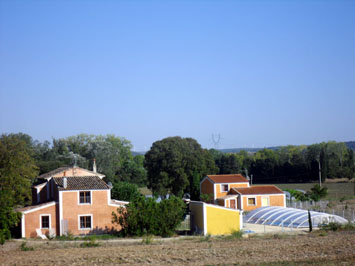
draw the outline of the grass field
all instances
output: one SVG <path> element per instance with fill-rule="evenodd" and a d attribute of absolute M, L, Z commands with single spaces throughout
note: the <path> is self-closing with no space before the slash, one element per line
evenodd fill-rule
<path fill-rule="evenodd" d="M 325 199 L 339 200 L 343 198 L 347 198 L 347 199 L 355 197 L 355 183 L 325 183 L 322 185 L 328 188 L 328 195 Z M 314 183 L 299 183 L 295 184 L 274 184 L 283 190 L 288 189 L 299 189 L 303 190 L 308 191 L 316 184 Z"/>
<path fill-rule="evenodd" d="M 316 231 L 310 234 L 296 235 L 276 235 L 258 236 L 245 239 L 226 237 L 192 237 L 184 239 L 175 239 L 167 241 L 156 239 L 149 241 L 124 242 L 120 241 L 99 241 L 97 246 L 91 245 L 82 245 L 73 241 L 69 242 L 57 241 L 29 241 L 21 246 L 22 241 L 9 241 L 0 247 L 0 265 L 115 265 L 119 264 L 130 265 L 140 265 L 144 264 L 157 265 L 355 265 L 355 259 L 354 247 L 355 243 L 355 231 L 333 232 L 329 231 L 322 233 Z"/>

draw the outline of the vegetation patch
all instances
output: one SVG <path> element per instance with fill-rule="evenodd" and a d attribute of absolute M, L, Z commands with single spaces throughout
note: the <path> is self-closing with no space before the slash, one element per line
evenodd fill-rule
<path fill-rule="evenodd" d="M 237 231 L 233 231 L 231 235 L 225 237 L 225 239 L 232 240 L 238 240 L 242 239 L 244 232 L 241 230 Z"/>
<path fill-rule="evenodd" d="M 82 248 L 97 247 L 100 245 L 95 239 L 90 239 L 92 240 L 85 241 L 85 242 L 80 244 L 81 249 Z"/>
<path fill-rule="evenodd" d="M 153 244 L 154 240 L 153 236 L 151 235 L 147 235 L 142 238 L 142 242 L 140 243 L 147 245 Z"/>
<path fill-rule="evenodd" d="M 202 236 L 199 238 L 199 242 L 210 242 L 211 240 L 211 235 L 209 234 L 205 235 L 207 236 Z"/>
<path fill-rule="evenodd" d="M 355 229 L 355 225 L 352 223 L 348 223 L 344 225 L 338 223 L 332 222 L 331 223 L 325 224 L 320 226 L 321 229 L 325 231 L 354 231 Z"/>
<path fill-rule="evenodd" d="M 32 251 L 35 249 L 32 247 L 27 246 L 27 243 L 26 242 L 22 242 L 20 247 L 21 251 Z"/>
<path fill-rule="evenodd" d="M 180 199 L 173 196 L 168 199 L 165 199 L 158 203 L 155 198 L 146 198 L 143 196 L 139 196 L 124 207 L 118 208 L 118 214 L 113 212 L 113 222 L 119 224 L 123 229 L 119 232 L 123 236 L 132 236 L 155 235 L 166 237 L 172 236 L 175 230 L 181 222 L 187 205 Z"/>

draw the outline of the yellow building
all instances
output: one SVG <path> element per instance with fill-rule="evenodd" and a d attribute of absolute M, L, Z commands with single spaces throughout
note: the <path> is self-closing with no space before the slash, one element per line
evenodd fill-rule
<path fill-rule="evenodd" d="M 242 215 L 242 211 L 223 207 L 198 201 L 191 201 L 189 206 L 191 213 L 191 220 L 192 230 L 197 233 L 205 235 L 223 235 L 232 234 L 233 232 L 241 230 L 243 226 Z"/>

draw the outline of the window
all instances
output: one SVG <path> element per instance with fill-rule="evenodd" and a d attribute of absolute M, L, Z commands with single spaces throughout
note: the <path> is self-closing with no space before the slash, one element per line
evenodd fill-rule
<path fill-rule="evenodd" d="M 91 202 L 91 195 L 90 191 L 81 191 L 83 192 L 79 192 L 79 196 L 80 200 L 79 203 L 82 204 L 90 204 Z"/>
<path fill-rule="evenodd" d="M 50 225 L 50 219 L 49 215 L 44 215 L 42 216 L 41 217 L 41 229 L 49 229 Z"/>
<path fill-rule="evenodd" d="M 269 206 L 269 197 L 262 197 L 262 207 Z"/>
<path fill-rule="evenodd" d="M 251 206 L 255 206 L 256 204 L 256 198 L 248 198 L 248 205 Z"/>
<path fill-rule="evenodd" d="M 229 191 L 229 187 L 228 184 L 221 184 L 221 192 L 228 192 Z"/>
<path fill-rule="evenodd" d="M 92 229 L 92 216 L 90 215 L 86 216 L 79 216 L 80 228 L 81 229 Z"/>

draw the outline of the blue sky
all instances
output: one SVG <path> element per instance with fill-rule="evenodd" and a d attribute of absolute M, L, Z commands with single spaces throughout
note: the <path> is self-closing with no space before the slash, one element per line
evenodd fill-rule
<path fill-rule="evenodd" d="M 169 136 L 194 137 L 205 148 L 213 147 L 212 134 L 221 134 L 219 148 L 254 147 L 293 144 L 309 144 L 328 140 L 345 141 L 355 139 L 355 1 L 8 1 L 0 0 L 0 133 L 24 132 L 41 141 L 83 133 L 94 134 L 115 134 L 131 141 L 135 150 L 148 150 L 153 142 Z"/>

